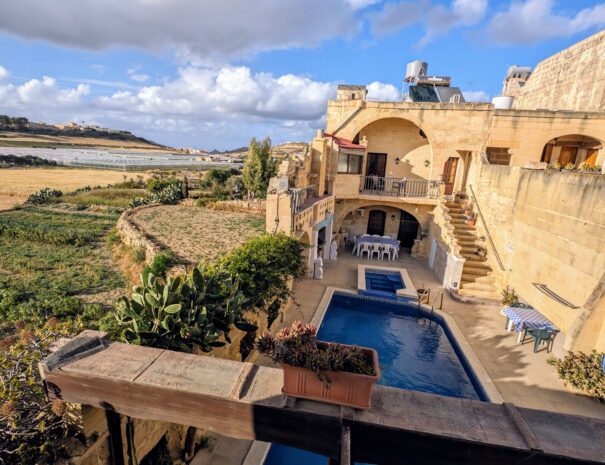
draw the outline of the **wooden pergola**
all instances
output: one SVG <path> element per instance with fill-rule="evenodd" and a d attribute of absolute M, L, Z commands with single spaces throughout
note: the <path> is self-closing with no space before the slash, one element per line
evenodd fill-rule
<path fill-rule="evenodd" d="M 230 437 L 284 444 L 321 454 L 342 465 L 361 462 L 389 465 L 416 464 L 432 465 L 451 464 L 479 465 L 540 464 L 590 464 L 605 463 L 605 421 L 584 417 L 517 407 L 511 404 L 499 404 L 447 397 L 379 386 L 374 389 L 371 410 L 360 411 L 317 402 L 287 399 L 281 394 L 282 379 L 281 370 L 228 360 L 106 341 L 93 332 L 86 332 L 70 341 L 39 365 L 49 397 L 106 409 L 110 434 L 120 434 L 112 442 L 121 444 L 121 430 L 112 427 L 120 414 L 136 418 L 162 421 L 203 428 Z"/>

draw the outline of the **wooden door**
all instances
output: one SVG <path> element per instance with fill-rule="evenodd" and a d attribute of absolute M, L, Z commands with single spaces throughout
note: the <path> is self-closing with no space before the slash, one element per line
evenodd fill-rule
<path fill-rule="evenodd" d="M 397 239 L 400 241 L 400 246 L 405 249 L 410 249 L 414 246 L 414 241 L 417 237 L 419 224 L 415 217 L 407 212 L 401 211 L 400 221 Z"/>
<path fill-rule="evenodd" d="M 575 163 L 578 148 L 574 147 L 562 147 L 559 155 L 558 162 L 563 169 L 568 163 Z"/>
<path fill-rule="evenodd" d="M 384 235 L 385 222 L 386 216 L 386 212 L 381 210 L 371 210 L 369 214 L 367 230 L 367 233 L 371 235 L 377 234 L 378 235 Z"/>
<path fill-rule="evenodd" d="M 443 172 L 442 179 L 445 185 L 445 195 L 452 195 L 453 191 L 458 161 L 458 157 L 450 157 L 445 163 Z"/>
<path fill-rule="evenodd" d="M 594 167 L 595 166 L 598 152 L 598 150 L 594 149 L 588 149 L 586 155 L 585 162 L 592 167 Z"/>
<path fill-rule="evenodd" d="M 386 166 L 387 154 L 383 153 L 368 153 L 367 159 L 366 172 L 366 176 L 373 176 L 384 177 L 386 172 Z"/>

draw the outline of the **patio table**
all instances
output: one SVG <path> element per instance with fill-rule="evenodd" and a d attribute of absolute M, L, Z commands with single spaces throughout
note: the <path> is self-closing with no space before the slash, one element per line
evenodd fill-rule
<path fill-rule="evenodd" d="M 361 237 L 357 238 L 357 242 L 360 243 L 374 243 L 387 244 L 391 245 L 395 247 L 397 246 L 397 241 L 391 238 L 375 237 L 370 237 Z"/>
<path fill-rule="evenodd" d="M 522 335 L 526 329 L 557 331 L 557 329 L 552 322 L 534 308 L 530 307 L 506 307 L 500 312 L 508 318 L 507 324 L 507 328 L 510 332 L 514 324 L 514 331 L 518 333 L 518 342 L 521 342 Z"/>

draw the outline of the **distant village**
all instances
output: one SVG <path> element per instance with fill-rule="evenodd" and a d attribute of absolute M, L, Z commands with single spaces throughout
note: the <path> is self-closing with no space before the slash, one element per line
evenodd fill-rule
<path fill-rule="evenodd" d="M 84 135 L 88 136 L 91 132 L 95 135 L 103 134 L 110 135 L 119 135 L 136 138 L 132 133 L 128 131 L 105 128 L 97 125 L 89 124 L 79 124 L 75 122 L 70 122 L 63 124 L 50 124 L 43 122 L 36 122 L 30 121 L 25 117 L 11 117 L 7 115 L 0 115 L 0 130 L 5 131 L 25 132 L 42 134 L 65 135 Z"/>

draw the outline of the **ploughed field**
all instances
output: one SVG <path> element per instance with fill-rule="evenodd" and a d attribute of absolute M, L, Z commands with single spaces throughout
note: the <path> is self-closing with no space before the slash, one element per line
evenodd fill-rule
<path fill-rule="evenodd" d="M 226 254 L 252 237 L 262 234 L 265 230 L 265 216 L 255 214 L 220 211 L 204 208 L 179 205 L 177 206 L 159 206 L 141 210 L 132 219 L 150 236 L 161 244 L 181 260 L 190 263 L 197 263 L 203 260 L 212 261 Z"/>
<path fill-rule="evenodd" d="M 0 213 L 0 338 L 5 330 L 10 330 L 17 320 L 37 326 L 54 316 L 63 319 L 78 315 L 91 322 L 97 321 L 122 293 L 125 283 L 120 273 L 113 267 L 107 237 L 117 221 L 118 215 L 102 215 L 83 213 L 70 213 L 33 208 Z"/>

